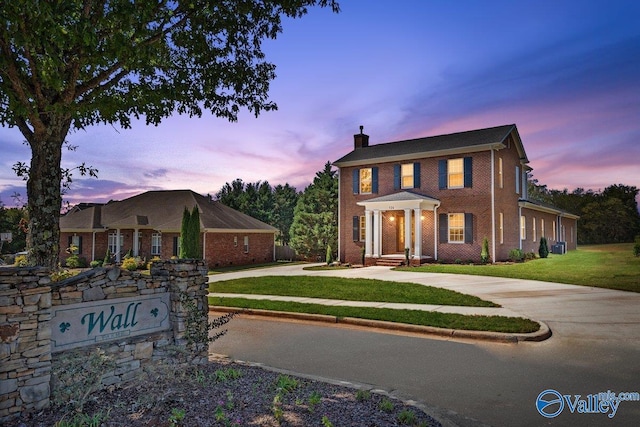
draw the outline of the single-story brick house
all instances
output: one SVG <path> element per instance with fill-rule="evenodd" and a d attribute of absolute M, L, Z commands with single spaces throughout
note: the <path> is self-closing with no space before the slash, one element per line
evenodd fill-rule
<path fill-rule="evenodd" d="M 179 241 L 183 212 L 186 207 L 190 211 L 197 205 L 200 218 L 202 258 L 212 267 L 270 262 L 274 260 L 276 228 L 190 190 L 172 190 L 168 191 L 149 191 L 121 201 L 112 201 L 106 204 L 82 203 L 60 218 L 60 257 L 62 261 L 70 255 L 66 251 L 72 244 L 78 248 L 77 253 L 88 261 L 104 258 L 108 248 L 118 262 L 129 250 L 135 256 L 141 256 L 148 260 L 156 256 L 165 259 L 179 255 Z"/>
<path fill-rule="evenodd" d="M 413 264 L 437 260 L 449 261 L 479 261 L 484 237 L 489 241 L 489 256 L 493 262 L 508 259 L 510 250 L 515 249 L 537 253 L 541 236 L 546 237 L 550 250 L 571 250 L 576 248 L 577 216 L 527 198 L 527 177 L 531 168 L 516 126 L 514 124 L 443 135 L 369 145 L 369 136 L 362 133 L 354 135 L 354 149 L 333 163 L 339 170 L 339 257 L 342 262 L 360 263 L 364 252 L 365 265 L 382 264 L 392 259 L 403 259 L 407 248 Z"/>

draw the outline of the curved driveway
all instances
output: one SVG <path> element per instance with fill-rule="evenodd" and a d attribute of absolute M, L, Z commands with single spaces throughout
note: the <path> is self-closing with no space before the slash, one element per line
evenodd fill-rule
<path fill-rule="evenodd" d="M 585 414 L 571 413 L 567 407 L 557 418 L 545 419 L 535 409 L 536 396 L 544 390 L 553 389 L 565 394 L 585 396 L 602 392 L 640 392 L 640 294 L 595 288 L 534 281 L 490 277 L 393 271 L 386 267 L 308 272 L 298 265 L 247 271 L 210 276 L 210 281 L 265 275 L 303 275 L 353 277 L 412 282 L 459 291 L 495 302 L 512 311 L 548 324 L 554 334 L 550 339 L 539 343 L 502 344 L 405 336 L 353 329 L 246 319 L 234 320 L 230 325 L 230 334 L 213 345 L 213 351 L 238 359 L 312 375 L 372 385 L 442 408 L 444 416 L 461 425 L 473 425 L 472 419 L 495 425 L 603 425 L 636 425 L 640 419 L 640 402 L 622 402 L 612 420 L 602 413 Z"/>

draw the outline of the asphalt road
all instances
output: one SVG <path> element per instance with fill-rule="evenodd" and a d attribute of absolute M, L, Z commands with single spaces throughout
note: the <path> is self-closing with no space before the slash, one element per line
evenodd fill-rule
<path fill-rule="evenodd" d="M 541 343 L 523 342 L 516 344 L 447 340 L 352 328 L 254 318 L 237 318 L 229 324 L 229 334 L 212 345 L 212 351 L 239 360 L 254 362 L 303 374 L 370 385 L 391 391 L 403 398 L 416 400 L 436 409 L 437 413 L 459 425 L 532 426 L 550 425 L 565 426 L 633 426 L 640 425 L 640 402 L 621 402 L 613 419 L 602 413 L 578 413 L 579 405 L 572 414 L 568 402 L 558 417 L 545 419 L 536 409 L 536 399 L 543 390 L 552 389 L 569 396 L 569 402 L 576 403 L 600 392 L 640 392 L 640 295 L 622 292 L 530 281 L 475 277 L 405 273 L 366 268 L 356 274 L 391 280 L 413 281 L 455 289 L 489 299 L 526 316 L 547 322 L 555 335 Z M 292 270 L 270 271 L 264 270 L 262 274 L 297 274 Z M 353 275 L 353 269 L 339 275 Z M 233 277 L 226 274 L 213 280 Z"/>

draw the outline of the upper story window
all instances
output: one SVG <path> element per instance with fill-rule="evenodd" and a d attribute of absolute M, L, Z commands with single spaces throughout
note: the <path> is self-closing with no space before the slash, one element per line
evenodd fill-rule
<path fill-rule="evenodd" d="M 401 176 L 402 188 L 413 188 L 414 184 L 414 168 L 413 164 L 401 164 Z"/>
<path fill-rule="evenodd" d="M 360 194 L 368 194 L 372 193 L 372 168 L 361 168 L 360 171 Z"/>
<path fill-rule="evenodd" d="M 468 188 L 472 187 L 472 157 L 464 157 L 445 160 L 440 160 L 438 165 L 439 171 L 439 189 L 445 189 Z"/>
<path fill-rule="evenodd" d="M 515 168 L 515 189 L 517 194 L 520 194 L 520 179 L 521 181 L 520 172 L 520 168 L 521 167 L 517 166 Z"/>
<path fill-rule="evenodd" d="M 420 188 L 420 162 L 414 162 L 416 163 L 398 164 L 394 165 L 394 190 L 416 188 Z"/>
<path fill-rule="evenodd" d="M 378 167 L 371 167 L 367 168 L 353 169 L 353 194 L 370 194 L 378 192 Z"/>
<path fill-rule="evenodd" d="M 503 188 L 504 183 L 503 172 L 503 161 L 502 157 L 499 157 L 498 160 L 498 182 L 499 188 Z"/>
<path fill-rule="evenodd" d="M 448 159 L 448 188 L 464 188 L 464 170 L 463 161 L 462 157 L 457 159 Z"/>

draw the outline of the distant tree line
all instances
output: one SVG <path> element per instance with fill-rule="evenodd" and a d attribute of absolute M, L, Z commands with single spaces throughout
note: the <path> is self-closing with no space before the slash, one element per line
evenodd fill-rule
<path fill-rule="evenodd" d="M 549 190 L 546 185 L 540 185 L 535 178 L 529 181 L 529 197 L 539 201 L 580 216 L 577 232 L 578 244 L 628 243 L 633 242 L 635 237 L 640 235 L 640 214 L 638 207 L 637 198 L 640 190 L 634 186 L 630 186 L 619 184 L 607 186 L 603 191 L 586 190 L 582 188 L 577 188 L 570 192 L 566 189 L 562 190 Z"/>
<path fill-rule="evenodd" d="M 334 253 L 337 247 L 337 221 L 338 181 L 337 172 L 332 170 L 331 163 L 327 162 L 322 171 L 317 172 L 313 182 L 301 192 L 287 183 L 273 187 L 266 181 L 260 181 L 253 183 L 244 183 L 241 178 L 225 184 L 215 195 L 215 199 L 230 207 L 260 220 L 278 229 L 277 240 L 281 245 L 288 245 L 295 249 L 299 255 L 312 259 L 325 258 L 328 245 Z"/>

